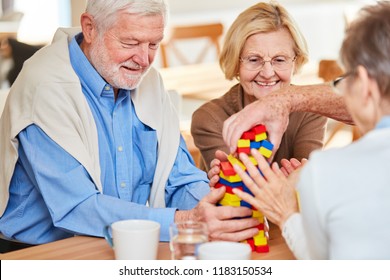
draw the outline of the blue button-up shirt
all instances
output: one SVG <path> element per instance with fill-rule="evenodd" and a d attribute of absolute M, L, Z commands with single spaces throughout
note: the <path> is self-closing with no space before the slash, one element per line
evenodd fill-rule
<path fill-rule="evenodd" d="M 79 234 L 97 236 L 103 236 L 103 228 L 115 221 L 126 219 L 149 219 L 161 223 L 161 241 L 169 240 L 168 227 L 173 222 L 176 209 L 191 209 L 210 191 L 206 174 L 195 167 L 182 136 L 173 167 L 166 186 L 165 197 L 167 208 L 154 209 L 146 206 L 150 192 L 157 161 L 157 138 L 156 131 L 142 123 L 137 116 L 128 90 L 120 90 L 115 101 L 113 88 L 103 80 L 86 58 L 79 46 L 83 36 L 79 34 L 71 42 L 69 46 L 71 63 L 80 80 L 83 92 L 92 112 L 97 128 L 103 193 L 99 192 L 83 166 L 47 135 L 36 125 L 29 126 L 19 134 L 19 156 L 10 187 L 10 199 L 6 210 L 0 221 L 0 230 L 6 237 L 14 238 L 27 243 L 45 243 Z"/>

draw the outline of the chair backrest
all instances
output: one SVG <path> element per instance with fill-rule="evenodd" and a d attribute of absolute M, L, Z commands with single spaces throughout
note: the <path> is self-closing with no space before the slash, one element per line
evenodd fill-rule
<path fill-rule="evenodd" d="M 324 80 L 324 82 L 328 82 L 333 80 L 342 75 L 343 71 L 338 64 L 336 60 L 320 60 L 319 65 L 318 76 Z"/>
<path fill-rule="evenodd" d="M 168 31 L 166 38 L 161 44 L 160 46 L 162 62 L 162 67 L 169 67 L 170 65 L 168 58 L 170 54 L 178 60 L 181 64 L 194 64 L 203 62 L 206 56 L 211 49 L 214 48 L 217 59 L 220 53 L 220 39 L 223 33 L 223 25 L 220 23 L 209 23 L 211 24 L 187 25 L 181 25 L 171 26 Z M 206 39 L 206 43 L 198 53 L 194 60 L 189 59 L 188 55 L 182 54 L 186 51 L 180 49 L 177 45 L 180 41 L 182 42 L 186 40 L 195 40 L 198 39 Z M 193 55 L 191 50 L 191 55 Z"/>

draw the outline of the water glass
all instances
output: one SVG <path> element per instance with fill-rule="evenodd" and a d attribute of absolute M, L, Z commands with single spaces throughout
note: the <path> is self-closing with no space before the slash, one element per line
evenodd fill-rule
<path fill-rule="evenodd" d="M 206 223 L 191 221 L 186 222 L 175 223 L 170 226 L 170 245 L 171 255 L 173 260 L 194 260 L 198 259 L 198 247 L 202 244 L 208 241 L 208 235 Z"/>

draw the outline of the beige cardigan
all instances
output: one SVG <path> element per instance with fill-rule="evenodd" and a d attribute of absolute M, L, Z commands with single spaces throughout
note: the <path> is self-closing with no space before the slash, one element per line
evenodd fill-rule
<path fill-rule="evenodd" d="M 0 216 L 5 212 L 9 197 L 9 186 L 18 156 L 18 141 L 16 137 L 23 129 L 32 124 L 39 126 L 48 136 L 62 147 L 84 166 L 99 191 L 103 193 L 103 186 L 101 185 L 97 130 L 91 110 L 82 92 L 80 82 L 70 63 L 68 45 L 73 36 L 81 31 L 76 28 L 60 29 L 56 32 L 52 44 L 38 51 L 33 57 L 26 61 L 22 70 L 10 91 L 0 122 Z M 175 160 L 179 145 L 180 136 L 178 116 L 165 90 L 160 76 L 156 70 L 152 68 L 145 75 L 141 83 L 132 95 L 133 101 L 137 115 L 142 122 L 156 130 L 158 141 L 158 159 L 149 202 L 152 207 L 165 207 L 165 188 L 167 180 Z"/>

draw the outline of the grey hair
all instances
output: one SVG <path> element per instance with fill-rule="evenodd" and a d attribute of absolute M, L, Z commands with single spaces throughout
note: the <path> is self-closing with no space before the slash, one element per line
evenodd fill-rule
<path fill-rule="evenodd" d="M 116 18 L 119 11 L 125 11 L 131 14 L 150 15 L 163 15 L 165 26 L 167 22 L 168 10 L 168 6 L 165 0 L 88 0 L 86 7 L 86 12 L 93 16 L 97 25 L 97 27 L 100 32 L 104 32 L 106 30 L 115 23 Z"/>
<path fill-rule="evenodd" d="M 390 97 L 390 9 L 390 1 L 379 1 L 377 4 L 365 6 L 361 10 L 357 19 L 353 21 L 347 30 L 344 39 L 340 52 L 340 59 L 347 72 L 354 72 L 359 65 L 363 66 L 367 69 L 369 76 L 376 80 L 383 96 Z"/>

